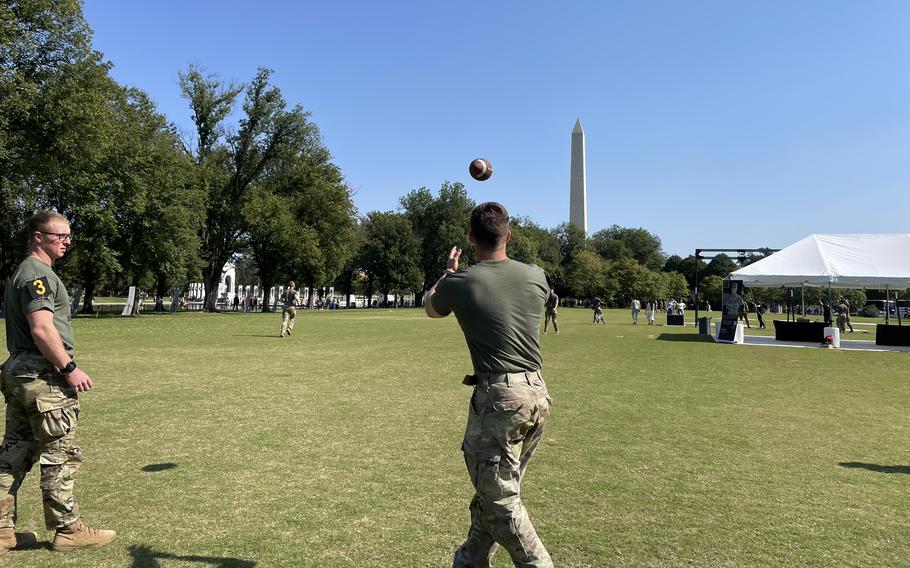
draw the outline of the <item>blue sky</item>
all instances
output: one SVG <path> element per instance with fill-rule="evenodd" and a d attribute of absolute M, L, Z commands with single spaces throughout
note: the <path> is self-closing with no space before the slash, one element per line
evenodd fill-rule
<path fill-rule="evenodd" d="M 910 232 L 910 2 L 902 1 L 583 1 L 374 1 L 286 2 L 85 0 L 85 14 L 95 33 L 94 44 L 112 63 L 116 80 L 146 90 L 169 119 L 190 134 L 190 114 L 177 86 L 177 73 L 193 62 L 229 81 L 247 82 L 259 66 L 270 67 L 287 100 L 307 108 L 351 186 L 360 212 L 397 209 L 399 197 L 416 187 L 438 188 L 444 180 L 464 182 L 473 200 L 500 200 L 512 211 L 550 228 L 567 220 L 571 129 L 579 117 L 586 131 L 589 233 L 614 224 L 646 228 L 661 237 L 666 252 L 685 256 L 698 247 L 783 247 L 811 233 Z M 494 178 L 481 184 L 468 177 L 467 164 L 476 156 L 493 162 Z"/>

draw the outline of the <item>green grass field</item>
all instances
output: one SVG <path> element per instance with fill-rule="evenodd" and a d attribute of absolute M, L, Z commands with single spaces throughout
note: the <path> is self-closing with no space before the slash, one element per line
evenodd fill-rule
<path fill-rule="evenodd" d="M 44 531 L 36 466 L 20 492 L 19 530 L 38 530 L 45 547 L 0 557 L 0 566 L 145 568 L 384 567 L 446 567 L 468 528 L 471 488 L 459 449 L 470 390 L 459 383 L 471 363 L 455 319 L 431 320 L 415 309 L 300 313 L 294 336 L 279 340 L 277 314 L 209 314 L 145 315 L 139 318 L 79 318 L 75 323 L 79 363 L 98 383 L 82 400 L 81 444 L 86 461 L 77 479 L 77 496 L 89 524 L 118 530 L 120 538 L 108 548 L 61 555 L 46 546 L 52 532 Z M 546 378 L 555 401 L 548 432 L 525 480 L 523 497 L 557 567 L 648 566 L 908 566 L 910 560 L 910 354 L 718 345 L 700 340 L 691 328 L 632 326 L 626 310 L 607 311 L 607 326 L 590 325 L 590 310 L 560 310 L 561 333 L 543 336 Z M 502 551 L 495 566 L 512 566 Z"/>

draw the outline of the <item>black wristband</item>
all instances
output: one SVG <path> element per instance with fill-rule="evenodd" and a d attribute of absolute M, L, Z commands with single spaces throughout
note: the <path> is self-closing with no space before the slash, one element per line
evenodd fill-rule
<path fill-rule="evenodd" d="M 67 365 L 60 370 L 60 372 L 64 374 L 68 374 L 74 371 L 77 367 L 76 362 L 71 360 Z"/>

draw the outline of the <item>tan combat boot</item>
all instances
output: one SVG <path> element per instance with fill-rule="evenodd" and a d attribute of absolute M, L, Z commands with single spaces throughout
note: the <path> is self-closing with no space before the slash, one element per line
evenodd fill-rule
<path fill-rule="evenodd" d="M 82 517 L 79 520 L 72 524 L 57 530 L 52 545 L 53 550 L 62 552 L 103 546 L 113 541 L 117 537 L 116 532 L 112 530 L 96 529 L 85 526 Z"/>
<path fill-rule="evenodd" d="M 27 548 L 37 543 L 37 533 L 33 532 L 15 533 L 14 528 L 10 527 L 0 529 L 0 556 L 6 554 L 9 550 L 13 550 Z"/>

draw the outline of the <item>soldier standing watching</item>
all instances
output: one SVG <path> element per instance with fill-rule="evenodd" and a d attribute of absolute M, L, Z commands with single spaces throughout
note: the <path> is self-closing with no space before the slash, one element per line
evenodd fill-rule
<path fill-rule="evenodd" d="M 75 473 L 82 463 L 82 455 L 76 441 L 75 432 L 80 411 L 78 393 L 90 390 L 95 383 L 74 361 L 74 348 L 69 297 L 65 285 L 52 269 L 53 262 L 64 256 L 72 241 L 68 219 L 58 213 L 38 212 L 28 220 L 29 253 L 8 284 L 5 295 L 7 348 L 10 354 L 0 373 L 0 388 L 6 400 L 6 429 L 0 452 L 0 554 L 21 545 L 14 533 L 17 491 L 35 461 L 40 463 L 40 482 L 46 527 L 56 530 L 52 546 L 57 552 L 102 546 L 117 538 L 114 531 L 89 528 L 83 522 L 73 491 Z"/>
<path fill-rule="evenodd" d="M 470 504 L 471 524 L 466 541 L 455 553 L 453 568 L 488 568 L 499 545 L 507 550 L 515 566 L 526 568 L 553 568 L 553 563 L 531 522 L 521 498 L 521 484 L 528 464 L 538 447 L 549 415 L 551 401 L 540 370 L 542 366 L 539 319 L 550 290 L 542 268 L 508 259 L 505 249 L 511 235 L 507 210 L 499 203 L 482 203 L 471 212 L 469 239 L 475 248 L 477 263 L 462 272 L 457 269 L 461 250 L 454 246 L 450 252 L 444 276 L 429 290 L 425 299 L 426 314 L 433 318 L 445 317 L 453 311 L 464 334 L 472 359 L 474 374 L 465 377 L 464 383 L 473 386 L 462 449 L 475 494 Z"/>
<path fill-rule="evenodd" d="M 282 300 L 284 306 L 280 331 L 280 337 L 284 337 L 286 334 L 290 336 L 293 330 L 296 316 L 296 307 L 299 303 L 299 291 L 296 290 L 296 285 L 294 281 L 289 281 L 288 287 L 283 295 Z"/>
<path fill-rule="evenodd" d="M 552 321 L 553 326 L 555 333 L 559 333 L 557 320 L 558 312 L 557 314 L 560 300 L 558 295 L 550 287 L 548 297 L 545 304 L 545 316 L 544 333 L 547 333 L 548 324 Z"/>

